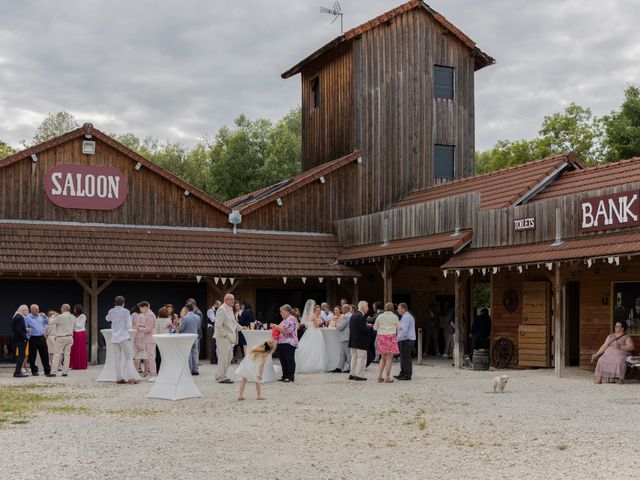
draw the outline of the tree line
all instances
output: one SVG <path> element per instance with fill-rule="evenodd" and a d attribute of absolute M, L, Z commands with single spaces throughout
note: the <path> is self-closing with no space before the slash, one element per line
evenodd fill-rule
<path fill-rule="evenodd" d="M 233 125 L 221 127 L 213 140 L 204 138 L 190 149 L 180 143 L 162 142 L 152 137 L 140 138 L 133 133 L 111 134 L 114 138 L 141 155 L 175 174 L 194 186 L 223 201 L 245 194 L 289 178 L 299 173 L 301 152 L 301 109 L 297 106 L 276 122 L 260 118 L 253 121 L 242 114 L 234 120 Z M 475 165 L 476 173 L 484 173 L 546 157 L 551 154 L 574 151 L 584 164 L 593 165 L 615 161 L 640 155 L 640 89 L 630 85 L 624 92 L 624 100 L 619 109 L 601 117 L 594 116 L 589 108 L 572 103 L 563 111 L 544 117 L 538 136 L 530 140 L 500 140 L 490 149 L 476 152 Z M 30 144 L 23 142 L 25 148 L 45 141 L 77 128 L 80 123 L 68 112 L 56 112 L 48 115 L 36 129 Z M 14 148 L 0 140 L 0 159 L 15 152 Z"/>

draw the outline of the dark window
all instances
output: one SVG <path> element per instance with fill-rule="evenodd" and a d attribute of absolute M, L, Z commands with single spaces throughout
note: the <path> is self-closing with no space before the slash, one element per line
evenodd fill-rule
<path fill-rule="evenodd" d="M 442 145 L 436 144 L 434 147 L 434 177 L 437 179 L 454 179 L 454 146 L 448 145 Z"/>
<path fill-rule="evenodd" d="M 315 109 L 320 107 L 320 82 L 318 76 L 311 81 L 311 109 Z"/>
<path fill-rule="evenodd" d="M 435 98 L 447 99 L 454 100 L 454 68 L 436 65 L 434 67 L 434 94 Z"/>

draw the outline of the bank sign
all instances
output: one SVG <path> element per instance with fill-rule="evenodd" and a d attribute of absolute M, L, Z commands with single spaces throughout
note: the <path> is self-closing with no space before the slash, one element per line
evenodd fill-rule
<path fill-rule="evenodd" d="M 113 210 L 123 204 L 128 192 L 128 185 L 123 173 L 113 167 L 65 164 L 53 166 L 45 175 L 45 192 L 48 198 L 56 205 L 63 208 L 98 210 Z"/>
<path fill-rule="evenodd" d="M 587 199 L 581 202 L 581 232 L 589 232 L 634 227 L 640 225 L 640 206 L 639 191 L 628 192 L 603 196 Z"/>

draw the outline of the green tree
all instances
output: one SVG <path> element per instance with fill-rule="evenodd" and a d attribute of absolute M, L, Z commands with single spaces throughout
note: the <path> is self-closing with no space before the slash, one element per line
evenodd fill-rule
<path fill-rule="evenodd" d="M 605 161 L 611 162 L 636 156 L 640 156 L 640 89 L 634 86 L 629 86 L 625 91 L 624 100 L 619 110 L 612 112 L 604 118 L 604 122 L 606 135 L 604 141 L 605 157 Z"/>
<path fill-rule="evenodd" d="M 301 137 L 302 133 L 301 122 L 301 107 L 293 109 L 274 125 L 268 136 L 268 142 L 266 158 L 261 174 L 258 180 L 259 188 L 290 178 L 298 174 L 301 168 Z"/>
<path fill-rule="evenodd" d="M 53 113 L 48 114 L 42 122 L 36 129 L 33 139 L 33 145 L 38 144 L 64 134 L 79 127 L 79 124 L 73 115 L 65 111 Z"/>
<path fill-rule="evenodd" d="M 15 151 L 10 145 L 2 141 L 0 141 L 0 159 L 1 159 L 8 156 L 16 152 Z"/>
<path fill-rule="evenodd" d="M 505 140 L 498 141 L 495 146 L 488 150 L 476 152 L 475 165 L 477 175 L 478 174 L 486 173 L 508 167 L 523 164 L 534 160 L 546 156 L 546 151 L 538 138 L 530 141 L 526 140 L 511 141 Z"/>

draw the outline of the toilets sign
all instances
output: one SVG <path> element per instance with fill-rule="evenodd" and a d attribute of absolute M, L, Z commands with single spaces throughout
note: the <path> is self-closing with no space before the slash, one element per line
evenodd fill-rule
<path fill-rule="evenodd" d="M 123 173 L 113 167 L 67 164 L 53 166 L 45 175 L 45 192 L 48 198 L 56 205 L 63 208 L 98 210 L 113 210 L 123 204 L 128 192 L 128 185 Z"/>
<path fill-rule="evenodd" d="M 592 232 L 606 230 L 632 227 L 640 225 L 640 192 L 634 191 L 597 197 L 588 199 L 581 202 L 581 232 Z"/>

